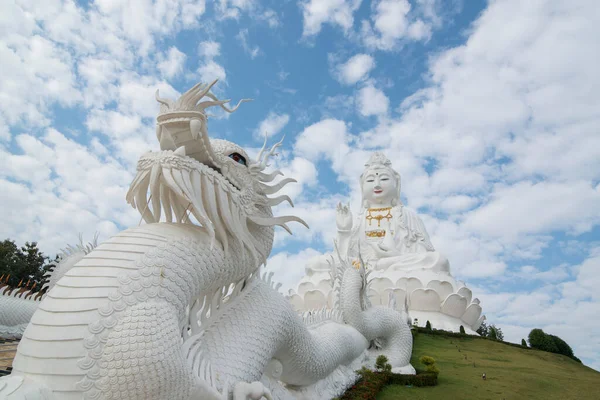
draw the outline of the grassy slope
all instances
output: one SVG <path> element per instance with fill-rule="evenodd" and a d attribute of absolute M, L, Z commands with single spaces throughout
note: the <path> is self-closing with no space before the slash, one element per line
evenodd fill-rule
<path fill-rule="evenodd" d="M 429 355 L 435 358 L 440 369 L 439 382 L 437 387 L 417 388 L 409 388 L 395 385 L 386 387 L 378 396 L 377 400 L 408 399 L 560 399 L 600 399 L 600 373 L 564 356 L 533 350 L 523 349 L 488 340 L 473 338 L 451 338 L 420 333 L 415 340 L 412 363 L 418 367 L 418 359 L 423 355 Z M 488 377 L 484 382 L 481 376 L 484 371 Z"/>

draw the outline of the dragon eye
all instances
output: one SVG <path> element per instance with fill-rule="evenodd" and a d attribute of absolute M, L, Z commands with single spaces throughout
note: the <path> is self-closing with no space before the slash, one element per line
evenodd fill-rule
<path fill-rule="evenodd" d="M 228 156 L 236 162 L 245 166 L 247 165 L 246 159 L 243 156 L 236 152 L 233 153 Z"/>

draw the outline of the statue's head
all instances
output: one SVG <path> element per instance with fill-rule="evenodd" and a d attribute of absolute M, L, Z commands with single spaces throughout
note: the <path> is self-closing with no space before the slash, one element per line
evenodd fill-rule
<path fill-rule="evenodd" d="M 277 170 L 266 174 L 269 158 L 275 155 L 281 141 L 268 149 L 265 143 L 256 160 L 251 160 L 248 154 L 237 144 L 222 139 L 210 138 L 207 128 L 208 114 L 204 111 L 209 107 L 218 106 L 228 112 L 234 112 L 244 100 L 231 109 L 224 105 L 230 100 L 220 100 L 209 91 L 216 81 L 206 85 L 198 84 L 174 101 L 155 96 L 162 105 L 157 120 L 157 137 L 162 151 L 145 153 L 138 162 L 137 173 L 127 195 L 127 200 L 133 207 L 138 209 L 147 223 L 158 223 L 163 215 L 166 222 L 187 223 L 196 223 L 203 227 L 213 240 L 217 240 L 227 253 L 231 239 L 244 244 L 261 262 L 265 262 L 271 247 L 263 244 L 272 240 L 272 228 L 257 233 L 257 228 L 278 225 L 283 227 L 291 233 L 285 222 L 296 221 L 305 224 L 300 218 L 293 216 L 273 217 L 271 207 L 285 201 L 292 202 L 288 196 L 267 197 L 278 193 L 286 184 L 296 181 L 290 178 L 281 180 L 273 185 L 269 185 L 281 172 Z M 259 233 L 268 239 L 256 238 Z"/>
<path fill-rule="evenodd" d="M 399 174 L 392 168 L 390 160 L 381 152 L 374 152 L 365 165 L 365 170 L 360 178 L 362 197 L 362 206 L 366 208 L 379 205 L 386 205 L 396 206 L 400 201 L 400 197 L 401 179 Z"/>

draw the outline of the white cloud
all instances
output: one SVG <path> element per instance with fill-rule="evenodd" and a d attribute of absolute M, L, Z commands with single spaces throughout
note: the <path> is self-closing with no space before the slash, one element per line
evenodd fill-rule
<path fill-rule="evenodd" d="M 371 85 L 369 85 L 360 89 L 357 95 L 357 108 L 360 114 L 364 116 L 381 116 L 387 114 L 389 107 L 389 100 L 385 94 L 380 90 Z"/>
<path fill-rule="evenodd" d="M 122 166 L 112 158 L 105 158 L 101 160 L 83 146 L 74 142 L 55 130 L 49 129 L 41 140 L 28 135 L 21 135 L 16 138 L 23 155 L 13 155 L 0 152 L 0 178 L 4 189 L 0 197 L 0 202 L 6 210 L 21 210 L 17 212 L 2 213 L 0 224 L 0 235 L 13 238 L 19 242 L 35 240 L 39 242 L 42 250 L 51 256 L 68 243 L 74 243 L 81 232 L 86 238 L 92 238 L 96 230 L 100 233 L 102 240 L 118 231 L 114 221 L 130 226 L 137 223 L 136 212 L 123 201 L 129 183 L 132 177 L 131 172 L 123 170 Z M 16 182 L 7 181 L 5 177 L 16 180 Z"/>
<path fill-rule="evenodd" d="M 294 157 L 292 161 L 281 169 L 284 176 L 282 177 L 290 177 L 296 179 L 297 183 L 292 185 L 292 184 L 285 186 L 280 193 L 289 195 L 291 199 L 295 200 L 298 197 L 309 187 L 315 186 L 317 183 L 317 177 L 318 173 L 315 164 L 305 158 L 299 157 Z"/>
<path fill-rule="evenodd" d="M 25 40 L 17 39 L 11 36 L 0 39 L 0 59 L 2 59 L 2 78 L 0 82 L 0 102 L 11 105 L 0 110 L 0 114 L 7 123 L 11 125 L 23 122 L 33 127 L 46 126 L 49 122 L 47 115 L 49 107 L 53 102 L 68 107 L 73 106 L 82 100 L 73 69 L 73 59 L 69 52 L 42 36 L 35 35 Z"/>
<path fill-rule="evenodd" d="M 219 0 L 215 4 L 216 10 L 220 13 L 220 18 L 225 19 L 239 19 L 242 13 L 249 11 L 255 7 L 256 7 L 255 0 Z"/>
<path fill-rule="evenodd" d="M 170 79 L 182 73 L 185 61 L 187 57 L 183 52 L 179 51 L 175 46 L 170 47 L 167 55 L 164 59 L 159 62 L 157 66 L 163 76 Z"/>
<path fill-rule="evenodd" d="M 270 28 L 275 28 L 280 26 L 280 22 L 279 17 L 275 11 L 271 9 L 267 9 L 261 13 L 263 14 L 258 15 L 260 20 L 266 21 Z"/>
<path fill-rule="evenodd" d="M 220 47 L 220 43 L 212 41 L 204 41 L 199 43 L 198 48 L 198 52 L 200 56 L 211 59 L 216 57 L 221 54 Z"/>
<path fill-rule="evenodd" d="M 259 47 L 257 46 L 252 47 L 248 42 L 248 29 L 243 29 L 239 31 L 239 32 L 236 36 L 236 38 L 240 43 L 245 52 L 249 55 L 251 59 L 255 58 L 259 55 L 261 51 Z"/>
<path fill-rule="evenodd" d="M 222 66 L 213 59 L 221 54 L 219 42 L 209 41 L 204 41 L 199 44 L 198 51 L 201 58 L 201 63 L 197 70 L 200 77 L 200 81 L 205 82 L 211 82 L 216 79 L 226 81 L 227 74 L 223 66 Z"/>
<path fill-rule="evenodd" d="M 307 261 L 312 258 L 321 254 L 316 249 L 308 248 L 296 253 L 291 253 L 283 251 L 277 253 L 273 255 L 268 259 L 265 271 L 274 273 L 274 280 L 282 284 L 280 290 L 283 294 L 287 294 L 289 290 L 295 287 L 300 279 L 304 274 L 304 267 Z"/>
<path fill-rule="evenodd" d="M 371 70 L 375 67 L 375 61 L 372 56 L 365 54 L 357 54 L 352 57 L 343 64 L 339 65 L 336 72 L 336 78 L 342 83 L 348 85 L 352 85 L 366 78 Z"/>
<path fill-rule="evenodd" d="M 361 35 L 365 44 L 369 47 L 385 50 L 391 50 L 397 47 L 401 40 L 428 40 L 431 36 L 431 23 L 426 22 L 421 19 L 411 20 L 409 13 L 411 10 L 411 5 L 408 0 L 382 0 L 372 3 L 373 13 L 371 18 L 372 22 L 362 20 Z"/>
<path fill-rule="evenodd" d="M 360 6 L 362 0 L 308 0 L 300 3 L 303 14 L 303 37 L 307 37 L 317 35 L 322 28 L 322 25 L 328 23 L 340 26 L 346 32 L 352 28 L 354 20 L 353 14 Z"/>
<path fill-rule="evenodd" d="M 269 137 L 275 136 L 281 132 L 284 127 L 288 124 L 290 118 L 288 114 L 277 114 L 273 112 L 270 112 L 265 119 L 261 121 L 257 127 L 254 132 L 255 137 L 262 138 L 266 135 Z"/>
<path fill-rule="evenodd" d="M 600 216 L 595 210 L 600 201 L 600 186 L 595 187 L 586 182 L 553 183 L 541 182 L 536 184 L 529 182 L 520 182 L 510 186 L 499 186 L 492 192 L 490 201 L 481 207 L 467 214 L 463 224 L 465 228 L 489 237 L 499 237 L 506 241 L 512 241 L 524 234 L 534 234 L 560 230 L 569 232 L 573 234 L 580 234 L 587 231 L 600 222 Z"/>
<path fill-rule="evenodd" d="M 332 158 L 337 149 L 347 152 L 346 139 L 347 133 L 346 124 L 342 121 L 331 119 L 326 119 L 312 125 L 304 129 L 298 136 L 294 148 L 297 153 L 305 156 L 310 160 L 315 161 L 324 156 Z"/>
<path fill-rule="evenodd" d="M 223 66 L 219 64 L 213 60 L 209 60 L 200 66 L 197 71 L 200 77 L 200 81 L 205 82 L 211 82 L 216 79 L 218 79 L 222 81 L 226 81 L 227 74 Z"/>

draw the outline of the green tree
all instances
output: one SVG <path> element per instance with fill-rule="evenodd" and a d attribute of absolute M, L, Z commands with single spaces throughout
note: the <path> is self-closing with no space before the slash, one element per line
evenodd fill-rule
<path fill-rule="evenodd" d="M 384 355 L 380 355 L 376 358 L 376 362 L 375 366 L 376 370 L 380 371 L 381 372 L 391 372 L 392 368 L 391 364 L 388 363 L 388 358 Z"/>
<path fill-rule="evenodd" d="M 532 348 L 534 348 L 545 351 L 564 355 L 577 361 L 581 362 L 574 354 L 572 348 L 563 340 L 555 335 L 547 334 L 541 329 L 535 328 L 529 334 L 529 342 Z"/>
<path fill-rule="evenodd" d="M 554 343 L 558 350 L 558 354 L 566 355 L 567 356 L 571 358 L 574 358 L 574 354 L 572 349 L 565 341 L 558 337 L 554 335 L 549 335 L 551 339 Z"/>
<path fill-rule="evenodd" d="M 481 325 L 476 331 L 480 336 L 484 337 L 488 337 L 489 331 L 489 329 L 484 320 Z"/>
<path fill-rule="evenodd" d="M 558 349 L 556 345 L 549 335 L 545 334 L 542 329 L 538 329 L 536 328 L 531 331 L 528 336 L 528 340 L 531 347 L 541 350 L 554 353 L 558 353 Z"/>
<path fill-rule="evenodd" d="M 429 320 L 427 320 L 426 323 L 425 329 L 429 330 L 430 332 L 432 329 L 432 328 L 431 324 Z"/>
<path fill-rule="evenodd" d="M 34 291 L 40 290 L 44 280 L 44 275 L 55 263 L 58 259 L 52 261 L 39 250 L 36 242 L 26 242 L 24 246 L 18 247 L 14 240 L 6 239 L 0 243 L 0 275 L 4 276 L 3 282 L 7 282 L 9 286 L 16 286 L 20 283 L 25 284 L 29 283 L 29 287 L 36 283 Z"/>
<path fill-rule="evenodd" d="M 521 345 L 524 347 L 528 347 L 526 342 L 524 338 L 523 338 L 521 342 Z"/>
<path fill-rule="evenodd" d="M 460 325 L 459 332 L 462 334 L 466 334 L 465 330 L 463 325 Z"/>
<path fill-rule="evenodd" d="M 494 325 L 490 325 L 488 328 L 488 337 L 492 339 L 502 341 L 504 337 L 501 328 L 497 327 Z"/>

